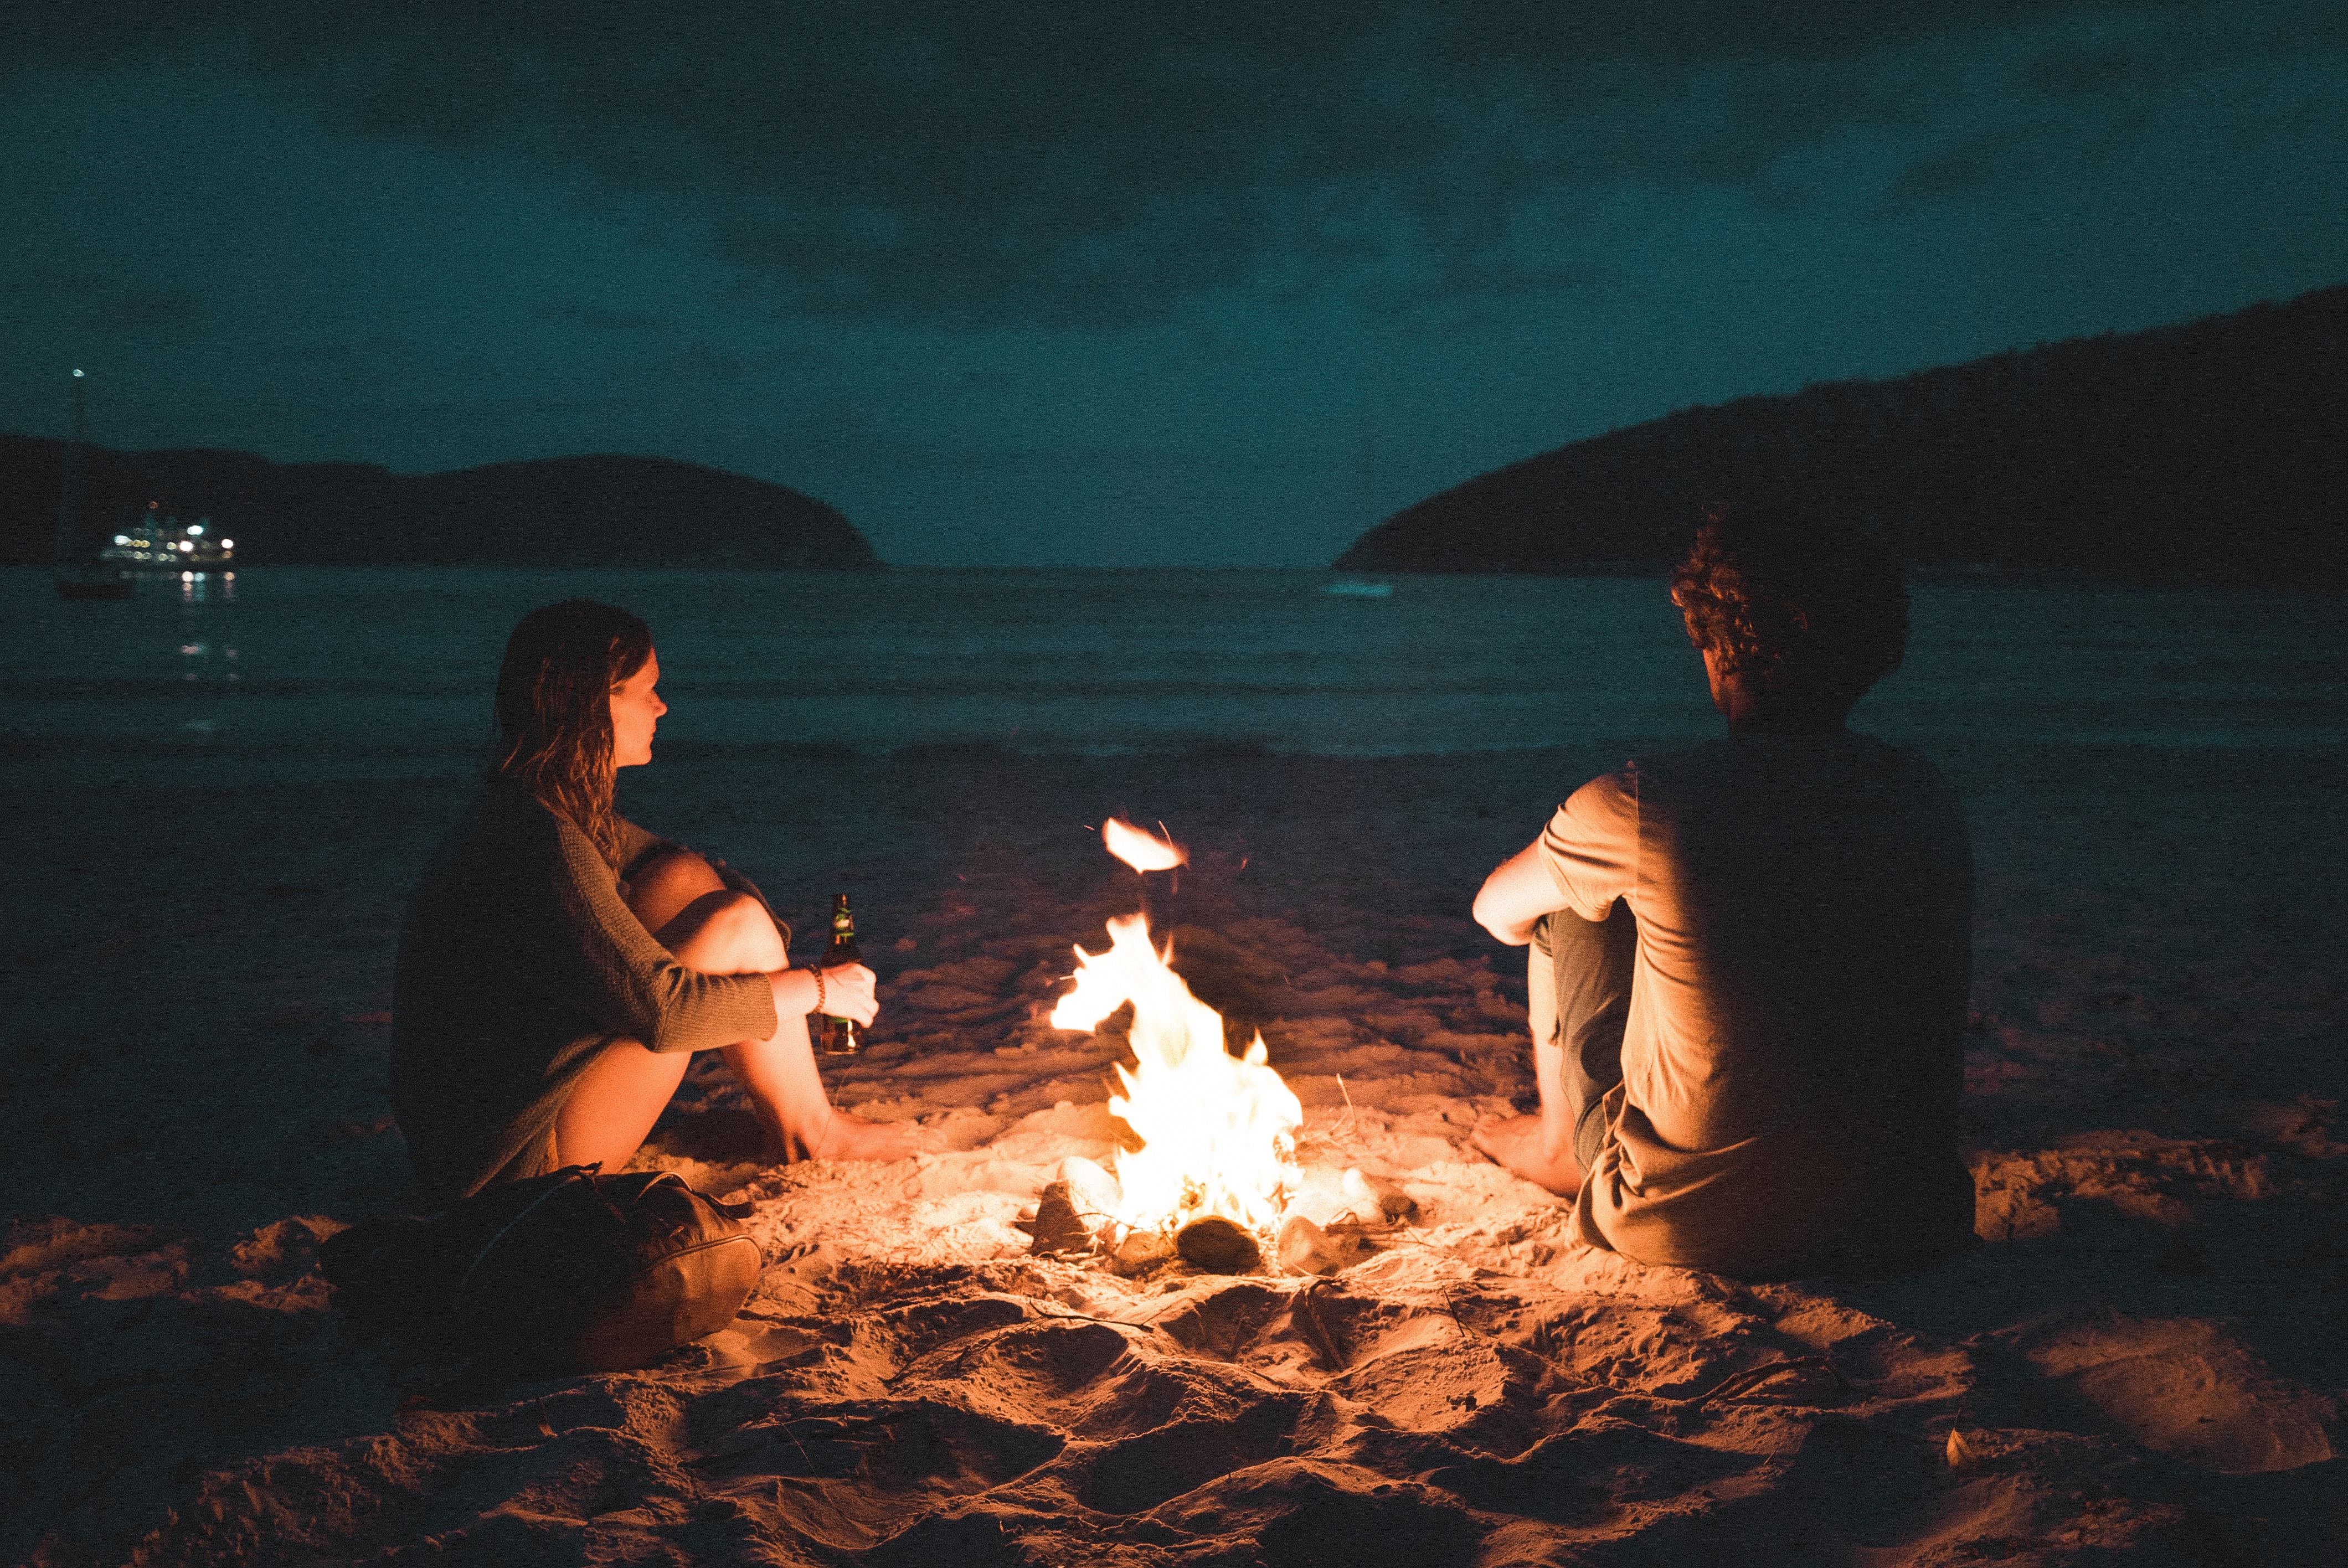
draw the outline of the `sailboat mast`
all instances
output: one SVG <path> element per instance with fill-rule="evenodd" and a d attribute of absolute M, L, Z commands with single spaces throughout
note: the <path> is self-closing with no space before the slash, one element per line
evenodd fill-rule
<path fill-rule="evenodd" d="M 85 433 L 84 392 L 84 372 L 77 367 L 72 373 L 73 431 L 65 451 L 56 563 L 60 571 L 70 566 L 74 559 L 80 459 Z"/>

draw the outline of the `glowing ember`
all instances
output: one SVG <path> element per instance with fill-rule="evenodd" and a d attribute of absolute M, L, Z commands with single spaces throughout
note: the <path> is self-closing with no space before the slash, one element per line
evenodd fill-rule
<path fill-rule="evenodd" d="M 1110 817 L 1103 823 L 1102 836 L 1108 852 L 1140 872 L 1168 870 L 1187 863 L 1187 853 L 1168 836 L 1154 836 L 1117 817 Z"/>
<path fill-rule="evenodd" d="M 1110 1098 L 1109 1109 L 1143 1141 L 1140 1150 L 1119 1153 L 1115 1166 L 1123 1192 L 1117 1219 L 1130 1227 L 1170 1230 L 1202 1215 L 1218 1214 L 1267 1234 L 1279 1217 L 1284 1192 L 1297 1183 L 1292 1139 L 1303 1120 L 1301 1104 L 1268 1062 L 1261 1033 L 1241 1059 L 1224 1050 L 1222 1018 L 1194 996 L 1151 944 L 1144 915 L 1111 918 L 1109 951 L 1090 955 L 1079 948 L 1074 988 L 1056 1005 L 1049 1020 L 1056 1028 L 1087 1030 L 1128 1000 L 1135 1006 L 1129 1040 L 1138 1065 L 1116 1068 L 1124 1092 Z M 1111 820 L 1135 839 L 1181 864 L 1180 848 Z M 1106 827 L 1103 835 L 1113 853 L 1143 868 Z"/>

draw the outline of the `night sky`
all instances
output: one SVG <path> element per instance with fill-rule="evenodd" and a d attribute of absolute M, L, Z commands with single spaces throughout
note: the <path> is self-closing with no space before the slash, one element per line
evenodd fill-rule
<path fill-rule="evenodd" d="M 2348 280 L 2348 8 L 2340 5 L 1713 4 L 1400 7 L 1365 3 L 1161 6 L 399 4 L 24 5 L 0 3 L 0 429 L 61 435 L 69 368 L 90 371 L 92 437 L 119 448 L 210 445 L 422 471 L 591 450 L 668 455 L 783 482 L 839 505 L 892 564 L 1321 564 L 1394 508 L 1500 464 L 1682 406 L 1851 375 L 1895 374 L 2048 339 L 2168 323 Z"/>

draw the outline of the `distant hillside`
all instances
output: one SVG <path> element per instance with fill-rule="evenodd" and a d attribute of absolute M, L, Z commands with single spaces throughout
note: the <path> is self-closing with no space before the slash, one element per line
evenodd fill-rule
<path fill-rule="evenodd" d="M 1689 410 L 1528 458 L 1416 504 L 1366 533 L 1335 565 L 1348 570 L 1557 573 L 1659 567 L 1682 552 L 1707 507 L 1790 500 L 1871 528 L 1914 565 L 2210 582 L 2268 582 L 2348 588 L 2348 285 L 2176 328 L 2064 342 L 1882 382 L 1851 381 Z"/>
<path fill-rule="evenodd" d="M 207 515 L 250 564 L 653 564 L 872 569 L 880 565 L 858 530 L 834 507 L 788 488 L 733 474 L 662 458 L 598 456 L 511 463 L 441 474 L 398 477 L 379 466 L 345 464 L 274 464 L 250 453 L 177 449 L 129 455 L 94 446 L 84 449 L 84 544 L 118 530 L 153 500 L 185 522 Z M 0 562 L 45 564 L 53 558 L 63 443 L 0 434 Z"/>

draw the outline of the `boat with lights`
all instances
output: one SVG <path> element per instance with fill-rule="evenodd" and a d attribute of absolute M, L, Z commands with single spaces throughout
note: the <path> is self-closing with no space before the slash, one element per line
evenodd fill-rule
<path fill-rule="evenodd" d="M 175 516 L 161 512 L 160 503 L 150 501 L 145 513 L 129 531 L 114 534 L 112 542 L 97 552 L 98 564 L 139 575 L 233 575 L 235 541 L 215 534 L 208 516 L 183 526 Z"/>

